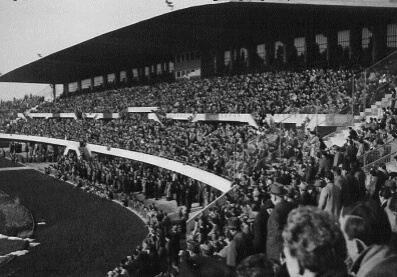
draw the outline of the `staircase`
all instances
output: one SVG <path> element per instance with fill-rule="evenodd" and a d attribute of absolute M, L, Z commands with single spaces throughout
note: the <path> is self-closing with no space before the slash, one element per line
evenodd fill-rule
<path fill-rule="evenodd" d="M 332 145 L 343 146 L 346 141 L 349 135 L 349 131 L 348 127 L 352 127 L 356 130 L 359 129 L 362 124 L 361 119 L 370 117 L 378 119 L 382 117 L 383 113 L 382 109 L 391 106 L 392 99 L 391 101 L 392 94 L 386 94 L 384 98 L 380 101 L 376 101 L 370 108 L 366 108 L 364 112 L 360 112 L 360 115 L 354 116 L 354 125 L 349 125 L 345 127 L 341 127 L 341 130 L 337 131 L 328 137 L 324 141 L 328 147 L 332 147 Z"/>

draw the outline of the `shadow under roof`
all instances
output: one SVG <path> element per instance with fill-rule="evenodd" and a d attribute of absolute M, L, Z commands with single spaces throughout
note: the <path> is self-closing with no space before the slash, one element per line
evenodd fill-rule
<path fill-rule="evenodd" d="M 134 68 L 156 62 L 173 60 L 176 53 L 190 50 L 225 49 L 237 41 L 253 42 L 257 37 L 266 35 L 264 30 L 272 30 L 272 36 L 276 37 L 286 29 L 292 26 L 306 26 L 307 22 L 319 29 L 331 26 L 342 28 L 352 23 L 363 24 L 376 21 L 382 22 L 397 22 L 396 9 L 389 8 L 330 6 L 298 4 L 229 2 L 206 5 L 179 10 L 155 17 L 99 36 L 47 56 L 0 76 L 0 82 L 40 83 L 59 84 L 73 82 L 117 71 Z"/>

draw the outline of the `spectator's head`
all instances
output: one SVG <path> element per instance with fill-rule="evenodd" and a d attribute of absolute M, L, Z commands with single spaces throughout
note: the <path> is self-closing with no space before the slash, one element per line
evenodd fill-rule
<path fill-rule="evenodd" d="M 344 261 L 346 257 L 346 244 L 342 233 L 338 226 L 336 221 L 330 214 L 315 207 L 303 206 L 291 211 L 288 217 L 287 224 L 283 232 L 284 246 L 284 253 L 288 271 L 291 277 L 300 276 L 313 276 L 327 272 L 340 271 L 346 271 Z"/>
<path fill-rule="evenodd" d="M 241 225 L 240 220 L 236 217 L 231 217 L 229 221 L 227 227 L 228 230 L 230 234 L 234 235 L 239 230 Z"/>
<path fill-rule="evenodd" d="M 362 252 L 368 247 L 374 245 L 388 245 L 391 237 L 391 227 L 386 213 L 377 202 L 358 202 L 344 208 L 342 211 L 339 221 L 346 240 L 348 252 L 351 259 L 355 261 Z"/>
<path fill-rule="evenodd" d="M 391 196 L 392 194 L 389 188 L 385 186 L 381 188 L 379 192 L 379 198 L 381 201 L 381 203 L 383 203 L 388 200 Z"/>
<path fill-rule="evenodd" d="M 267 277 L 274 276 L 273 267 L 272 263 L 268 260 L 265 254 L 261 253 L 261 254 L 252 255 L 246 258 L 242 261 L 240 263 L 237 267 L 236 270 L 236 277 Z"/>
<path fill-rule="evenodd" d="M 325 172 L 324 177 L 325 182 L 328 183 L 333 183 L 334 181 L 334 175 L 333 173 L 328 171 L 329 172 Z"/>
<path fill-rule="evenodd" d="M 397 233 L 397 195 L 395 192 L 388 200 L 385 210 L 389 219 L 390 225 L 391 223 L 392 232 Z"/>
<path fill-rule="evenodd" d="M 333 166 L 333 171 L 335 175 L 340 176 L 342 173 L 342 169 L 339 167 L 335 166 L 334 168 Z"/>
<path fill-rule="evenodd" d="M 276 183 L 271 186 L 270 194 L 271 196 L 271 201 L 272 201 L 274 205 L 276 205 L 283 200 L 285 195 L 286 195 L 286 191 L 282 185 Z"/>

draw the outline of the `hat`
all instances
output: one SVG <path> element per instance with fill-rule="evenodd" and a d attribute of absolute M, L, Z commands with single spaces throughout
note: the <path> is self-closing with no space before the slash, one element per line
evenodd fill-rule
<path fill-rule="evenodd" d="M 284 188 L 281 184 L 277 183 L 274 183 L 271 187 L 270 194 L 281 196 L 285 195 L 286 193 L 285 189 Z"/>

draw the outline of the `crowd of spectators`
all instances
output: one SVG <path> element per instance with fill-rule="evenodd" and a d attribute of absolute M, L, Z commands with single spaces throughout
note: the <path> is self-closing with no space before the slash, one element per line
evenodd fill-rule
<path fill-rule="evenodd" d="M 247 143 L 257 138 L 257 131 L 252 127 L 246 124 L 232 123 L 214 123 L 182 122 L 168 119 L 161 123 L 147 119 L 147 115 L 137 114 L 125 114 L 119 119 L 114 119 L 107 122 L 103 120 L 85 119 L 78 120 L 68 119 L 40 119 L 20 120 L 9 125 L 5 132 L 13 134 L 21 134 L 79 141 L 83 144 L 88 143 L 142 152 L 172 159 L 223 175 L 228 175 L 235 171 L 243 171 L 248 163 L 253 163 L 255 154 L 250 154 Z M 266 155 L 266 150 L 256 155 Z M 262 144 L 262 149 L 266 148 L 266 144 Z"/>
<path fill-rule="evenodd" d="M 36 108 L 36 112 L 83 112 L 87 113 L 100 112 L 120 112 L 129 107 L 154 106 L 167 113 L 256 113 L 260 114 L 271 113 L 312 113 L 316 110 L 337 111 L 351 103 L 351 91 L 342 84 L 354 75 L 354 70 L 313 69 L 298 72 L 290 71 L 279 71 L 233 76 L 208 78 L 200 80 L 186 80 L 173 83 L 163 83 L 150 86 L 140 86 L 80 95 L 73 97 L 59 99 L 51 103 L 43 103 Z"/>
<path fill-rule="evenodd" d="M 134 209 L 146 222 L 150 230 L 149 234 L 142 244 L 133 251 L 131 255 L 122 260 L 119 266 L 110 272 L 108 276 L 122 276 L 127 274 L 131 276 L 152 276 L 169 268 L 177 270 L 175 259 L 181 248 L 180 243 L 186 232 L 186 223 L 193 203 L 198 203 L 203 208 L 219 196 L 220 191 L 179 174 L 147 164 L 125 159 L 103 155 L 87 160 L 81 157 L 77 157 L 75 153 L 70 152 L 67 156 L 63 156 L 56 164 L 52 164 L 45 172 L 52 174 L 57 178 L 74 183 L 79 188 L 104 199 L 111 200 L 117 199 L 125 206 Z M 139 198 L 137 193 L 147 199 L 152 197 L 156 200 L 164 198 L 168 201 L 175 201 L 179 210 L 178 219 L 173 221 L 168 214 L 160 209 L 154 204 L 146 205 L 143 200 Z"/>
<path fill-rule="evenodd" d="M 0 103 L 0 111 L 10 111 L 23 112 L 27 110 L 37 106 L 43 103 L 44 101 L 44 97 L 42 96 L 35 95 L 29 94 L 31 95 L 26 95 L 22 98 L 21 99 L 13 98 L 13 100 L 7 101 L 3 101 L 3 99 Z"/>
<path fill-rule="evenodd" d="M 180 122 L 163 118 L 161 123 L 149 120 L 143 115 L 122 113 L 120 119 L 108 120 L 34 119 L 20 120 L 8 126 L 7 132 L 65 139 L 126 149 L 175 159 L 234 179 L 234 189 L 214 206 L 195 219 L 193 228 L 187 229 L 186 222 L 193 200 L 204 207 L 220 194 L 212 188 L 172 172 L 130 160 L 101 156 L 88 160 L 71 154 L 60 158 L 51 171 L 60 179 L 73 182 L 86 191 L 107 199 L 114 199 L 117 194 L 126 206 L 131 201 L 133 207 L 142 207 L 142 202 L 135 198 L 134 192 L 140 192 L 147 198 L 176 200 L 178 206 L 185 206 L 185 212 L 181 212 L 179 225 L 171 224 L 168 215 L 154 206 L 144 207 L 150 231 L 148 239 L 107 276 L 151 276 L 160 272 L 159 276 L 188 276 L 199 273 L 203 276 L 282 276 L 345 276 L 349 273 L 358 276 L 379 276 L 379 272 L 388 272 L 391 277 L 397 268 L 396 244 L 397 172 L 388 172 L 385 163 L 372 163 L 390 152 L 390 140 L 397 137 L 397 120 L 393 106 L 385 110 L 381 119 L 365 118 L 359 131 L 351 129 L 345 145 L 327 147 L 319 133 L 302 128 L 283 130 L 268 125 L 258 131 L 245 124 Z M 256 113 L 260 120 L 266 113 L 287 113 L 340 110 L 351 103 L 352 96 L 360 100 L 360 95 L 354 95 L 342 84 L 355 72 L 347 70 L 310 70 L 301 72 L 282 71 L 231 77 L 223 77 L 123 89 L 62 99 L 52 104 L 41 104 L 36 110 L 40 112 L 122 112 L 126 107 L 157 106 L 164 112 L 213 113 Z M 372 91 L 381 84 L 374 75 Z M 180 243 L 186 234 L 186 244 Z M 371 164 L 370 170 L 361 167 Z M 380 231 L 382 236 L 373 238 Z"/>
<path fill-rule="evenodd" d="M 40 143 L 28 142 L 24 143 L 18 142 L 10 142 L 8 150 L 11 159 L 16 162 L 29 163 L 53 162 L 57 162 L 63 155 L 65 148 L 64 146 L 46 144 Z M 2 152 L 6 155 L 6 151 L 2 148 Z"/>

